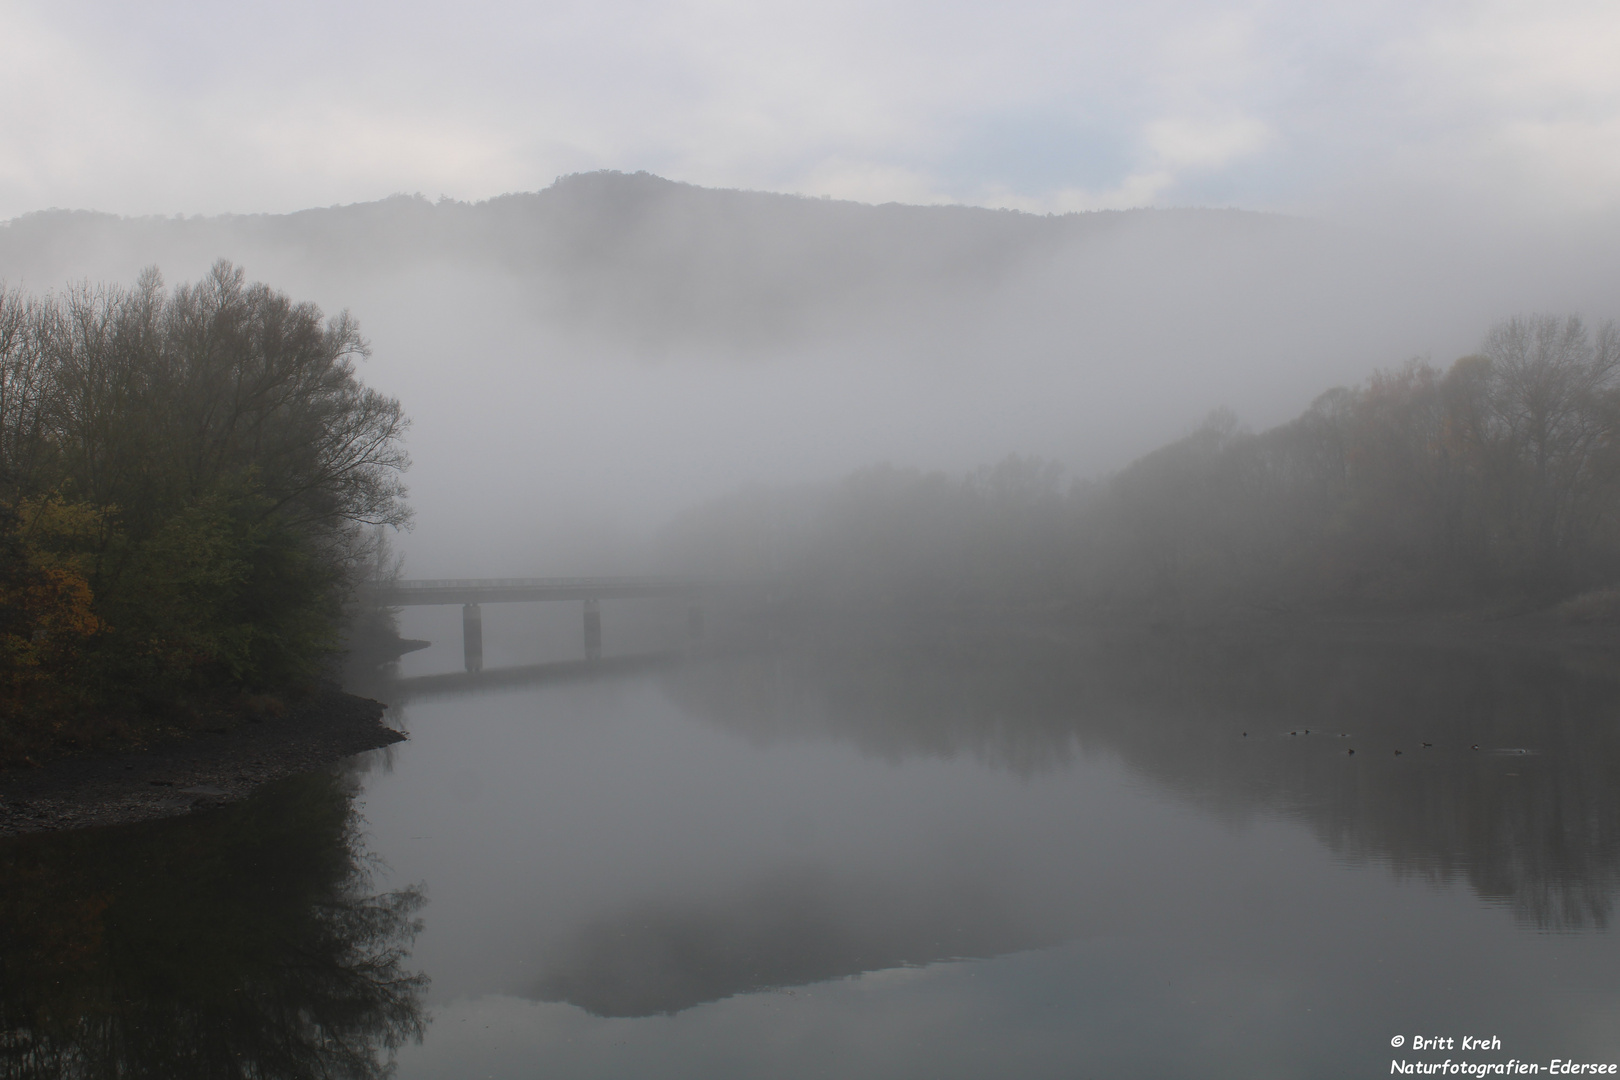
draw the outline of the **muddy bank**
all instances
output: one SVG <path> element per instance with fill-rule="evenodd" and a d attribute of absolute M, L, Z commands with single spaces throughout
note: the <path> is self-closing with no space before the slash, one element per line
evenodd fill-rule
<path fill-rule="evenodd" d="M 15 767 L 0 770 L 0 836 L 124 823 L 167 817 L 242 799 L 263 783 L 328 765 L 348 756 L 399 742 L 407 736 L 384 725 L 382 703 L 333 690 L 316 697 L 286 715 L 131 753 L 60 759 L 40 768 Z"/>

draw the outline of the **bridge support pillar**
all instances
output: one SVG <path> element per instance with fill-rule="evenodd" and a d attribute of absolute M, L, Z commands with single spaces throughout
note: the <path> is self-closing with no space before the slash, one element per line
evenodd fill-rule
<path fill-rule="evenodd" d="M 703 639 L 705 630 L 703 609 L 694 603 L 688 607 L 687 618 L 687 629 L 689 642 L 695 644 Z"/>
<path fill-rule="evenodd" d="M 587 598 L 584 602 L 583 622 L 584 642 L 587 661 L 597 661 L 601 655 L 601 616 L 598 600 Z"/>
<path fill-rule="evenodd" d="M 465 669 L 469 672 L 477 672 L 482 670 L 483 662 L 481 611 L 477 603 L 463 605 L 463 624 Z"/>

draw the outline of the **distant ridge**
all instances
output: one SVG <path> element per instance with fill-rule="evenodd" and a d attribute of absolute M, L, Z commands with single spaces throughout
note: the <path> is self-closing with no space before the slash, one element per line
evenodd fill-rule
<path fill-rule="evenodd" d="M 648 339 L 726 339 L 743 345 L 818 331 L 829 320 L 880 323 L 951 294 L 978 295 L 1066 251 L 1130 235 L 1151 246 L 1169 240 L 1207 250 L 1242 249 L 1299 233 L 1306 222 L 1275 215 L 1233 210 L 1130 210 L 1047 216 L 963 206 L 876 205 L 753 191 L 710 189 L 642 173 L 600 172 L 567 175 L 542 191 L 502 195 L 476 204 L 409 196 L 280 214 L 126 218 L 92 211 L 44 210 L 0 225 L 0 279 L 52 285 L 91 275 L 127 280 L 143 265 L 192 268 L 225 256 L 259 274 L 261 265 L 307 267 L 326 275 L 376 276 L 414 265 L 439 264 L 530 279 L 549 314 Z"/>

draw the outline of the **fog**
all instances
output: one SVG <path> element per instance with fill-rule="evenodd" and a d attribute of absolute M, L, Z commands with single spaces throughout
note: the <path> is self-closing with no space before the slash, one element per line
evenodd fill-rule
<path fill-rule="evenodd" d="M 1608 218 L 1546 223 L 1292 217 L 1230 210 L 1138 210 L 1048 216 L 960 207 L 882 206 L 686 186 L 643 174 L 594 173 L 566 177 L 544 191 L 473 204 L 411 197 L 283 215 L 135 219 L 57 210 L 26 215 L 0 227 L 0 281 L 41 293 L 83 282 L 131 283 L 144 266 L 158 266 L 170 284 L 196 279 L 221 257 L 295 298 L 354 314 L 374 348 L 362 377 L 406 406 L 415 530 L 400 540 L 409 577 L 620 573 L 657 566 L 660 530 L 682 509 L 750 486 L 825 482 L 878 462 L 958 473 L 1017 454 L 1060 461 L 1074 478 L 1105 475 L 1195 427 L 1220 405 L 1258 431 L 1296 415 L 1324 390 L 1421 356 L 1440 366 L 1474 350 L 1497 319 L 1538 310 L 1610 318 L 1620 269 L 1620 225 Z"/>
<path fill-rule="evenodd" d="M 0 740 L 7 821 L 39 818 L 26 751 L 61 745 L 183 814 L 172 821 L 0 843 L 0 952 L 1 1050 L 113 1070 L 172 1076 L 195 1039 L 138 1040 L 127 1032 L 207 1030 L 222 1071 L 302 1076 L 336 1055 L 357 1076 L 656 1075 L 817 1075 L 1064 1076 L 1080 1061 L 1120 1074 L 1313 1076 L 1377 1068 L 1396 1031 L 1503 1032 L 1516 1056 L 1613 1058 L 1620 855 L 1614 628 L 1620 619 L 1620 217 L 1300 216 L 1214 208 L 1039 214 L 958 206 L 865 205 L 599 171 L 476 204 L 408 196 L 282 215 L 158 218 L 43 210 L 0 225 L 0 441 L 15 494 L 0 506 L 2 646 Z M 225 788 L 170 778 L 173 758 L 247 729 L 270 759 L 289 722 L 324 726 L 337 662 L 352 706 L 388 727 L 385 751 L 214 807 Z M 397 522 L 400 406 L 415 527 L 390 541 L 408 579 L 661 575 L 629 581 L 391 583 L 379 522 Z M 331 316 L 350 312 L 370 344 L 355 385 L 356 332 L 249 287 L 221 261 Z M 96 747 L 128 738 L 143 772 Z"/>

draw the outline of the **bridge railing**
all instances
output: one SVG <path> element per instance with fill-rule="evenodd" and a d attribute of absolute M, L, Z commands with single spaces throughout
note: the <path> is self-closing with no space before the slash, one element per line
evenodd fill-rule
<path fill-rule="evenodd" d="M 361 596 L 370 602 L 388 606 L 414 606 L 578 599 L 589 600 L 721 593 L 756 587 L 755 583 L 734 579 L 661 576 L 599 576 L 595 577 L 570 577 L 407 580 L 361 588 Z"/>
<path fill-rule="evenodd" d="M 645 585 L 656 587 L 699 585 L 706 583 L 698 579 L 662 577 L 642 575 L 634 576 L 449 579 L 424 579 L 404 580 L 381 586 L 379 591 L 386 592 L 398 591 L 460 589 L 575 589 L 595 587 L 619 588 Z"/>

